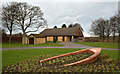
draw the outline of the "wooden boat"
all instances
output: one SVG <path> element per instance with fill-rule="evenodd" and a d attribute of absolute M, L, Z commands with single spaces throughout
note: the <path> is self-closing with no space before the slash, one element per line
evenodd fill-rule
<path fill-rule="evenodd" d="M 100 54 L 101 50 L 101 48 L 92 48 L 90 49 L 82 50 L 69 53 L 60 55 L 46 59 L 40 61 L 41 63 L 49 60 L 53 60 L 53 59 L 65 56 L 76 54 L 80 53 L 84 53 L 84 52 L 92 54 L 90 57 L 84 59 L 73 63 L 63 65 L 66 66 L 68 66 L 82 64 L 86 64 L 92 62 L 93 62 L 97 59 L 99 54 Z"/>

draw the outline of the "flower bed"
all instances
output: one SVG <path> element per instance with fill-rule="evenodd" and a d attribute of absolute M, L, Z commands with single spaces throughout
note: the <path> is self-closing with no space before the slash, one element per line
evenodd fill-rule
<path fill-rule="evenodd" d="M 48 65 L 46 66 L 53 65 L 61 65 L 73 63 L 84 59 L 92 55 L 93 54 L 87 53 L 78 53 L 80 54 L 75 54 L 61 57 L 53 59 L 54 60 L 49 60 L 41 63 L 43 64 L 41 65 L 45 66 Z"/>
<path fill-rule="evenodd" d="M 19 63 L 14 64 L 4 67 L 3 67 L 2 71 L 5 72 L 120 72 L 120 60 L 113 60 L 109 62 L 101 61 L 101 59 L 99 59 L 92 63 L 80 65 L 73 66 L 61 67 L 58 66 L 65 63 L 58 64 L 60 63 L 56 64 L 56 65 L 51 63 L 50 65 L 49 63 L 45 65 L 41 65 L 40 60 L 50 58 L 48 57 L 52 57 L 56 55 L 45 55 L 43 56 L 36 57 L 32 58 L 27 59 L 29 60 L 21 61 L 17 62 Z M 63 59 L 65 60 L 70 60 L 68 59 Z M 63 58 L 58 58 L 61 59 Z M 72 55 L 71 57 L 73 57 Z M 68 62 L 70 61 L 66 61 Z"/>

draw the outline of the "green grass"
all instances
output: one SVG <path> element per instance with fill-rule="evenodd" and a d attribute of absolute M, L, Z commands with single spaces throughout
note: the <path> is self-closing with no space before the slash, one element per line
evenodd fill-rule
<path fill-rule="evenodd" d="M 28 59 L 29 58 L 36 57 L 42 55 L 54 55 L 52 54 L 56 55 L 63 54 L 70 52 L 81 50 L 82 49 L 74 49 L 70 48 L 72 49 L 62 48 L 50 48 L 46 49 L 31 49 L 17 50 L 3 50 L 2 53 L 2 66 L 7 66 L 8 65 L 17 63 L 18 61 L 22 61 Z M 101 55 L 103 54 L 107 54 L 112 58 L 117 59 L 118 57 L 118 50 L 102 50 Z"/>
<path fill-rule="evenodd" d="M 110 48 L 118 48 L 118 43 L 114 43 L 102 42 L 76 42 L 74 43 L 85 45 L 97 47 Z"/>
<path fill-rule="evenodd" d="M 2 51 L 0 51 L 0 74 L 2 70 Z"/>
<path fill-rule="evenodd" d="M 120 51 L 120 50 L 101 50 L 100 56 L 101 55 L 105 55 L 103 54 L 109 55 L 110 58 L 116 59 L 120 59 L 119 55 Z"/>
<path fill-rule="evenodd" d="M 55 43 L 51 42 L 45 42 L 47 43 L 39 44 L 35 44 L 37 45 L 31 44 L 24 44 L 24 45 L 20 43 L 2 43 L 2 48 L 7 48 L 20 47 L 39 47 L 52 46 L 65 46 L 61 44 L 57 44 L 60 42 Z"/>
<path fill-rule="evenodd" d="M 69 49 L 63 48 L 65 49 L 57 48 L 58 49 L 53 48 L 49 48 L 47 49 L 32 49 L 18 50 L 3 50 L 2 53 L 2 65 L 4 66 L 17 63 L 18 61 L 22 61 L 29 58 L 42 55 L 48 55 L 53 54 L 57 55 L 66 53 L 75 51 L 80 50 L 82 49 Z"/>

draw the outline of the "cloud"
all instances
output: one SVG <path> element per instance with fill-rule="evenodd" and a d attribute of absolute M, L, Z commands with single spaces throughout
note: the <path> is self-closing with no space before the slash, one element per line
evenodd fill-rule
<path fill-rule="evenodd" d="M 73 16 L 66 16 L 62 18 L 59 19 L 58 18 L 56 22 L 58 23 L 63 22 L 68 22 L 72 23 L 80 19 L 80 17 L 81 19 L 83 15 L 79 15 L 75 16 L 71 17 Z"/>
<path fill-rule="evenodd" d="M 9 2 L 13 1 L 24 2 L 118 2 L 120 0 L 2 0 L 2 2 Z"/>
<path fill-rule="evenodd" d="M 65 22 L 63 21 L 68 22 L 72 20 L 72 17 L 69 16 L 65 16 L 65 17 L 59 19 L 55 22 Z"/>
<path fill-rule="evenodd" d="M 82 2 L 84 3 L 75 2 L 71 3 L 67 2 L 65 3 L 59 2 L 57 3 L 42 3 L 44 4 L 40 3 L 42 4 L 39 3 L 40 7 L 42 8 L 46 19 L 47 19 L 49 27 L 52 28 L 56 25 L 56 26 L 60 28 L 64 23 L 68 25 L 69 24 L 77 22 L 80 23 L 84 30 L 84 35 L 86 36 L 90 36 L 89 32 L 88 34 L 90 27 L 90 26 L 92 22 L 93 21 L 101 17 L 106 19 L 114 15 L 117 11 L 118 5 L 117 7 L 117 2 Z"/>
<path fill-rule="evenodd" d="M 35 2 L 30 0 L 30 1 L 27 2 L 32 5 L 39 6 L 42 10 L 42 11 L 44 14 L 44 16 L 48 23 L 48 27 L 51 28 L 52 28 L 56 25 L 58 27 L 62 27 L 60 26 L 64 23 L 68 25 L 69 24 L 77 22 L 80 23 L 83 28 L 85 33 L 84 34 L 88 36 L 89 35 L 91 34 L 88 33 L 90 28 L 91 22 L 101 17 L 101 18 L 105 18 L 106 19 L 112 16 L 117 12 L 118 8 L 118 3 L 116 2 L 38 2 L 40 1 L 36 2 L 35 0 Z M 0 5 L 2 4 L 1 2 Z"/>

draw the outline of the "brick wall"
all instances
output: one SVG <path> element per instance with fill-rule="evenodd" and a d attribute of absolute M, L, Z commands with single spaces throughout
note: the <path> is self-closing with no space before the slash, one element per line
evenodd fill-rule
<path fill-rule="evenodd" d="M 22 37 L 12 37 L 11 42 L 15 42 L 20 43 L 22 42 Z M 2 37 L 2 42 L 9 42 L 9 37 Z"/>
<path fill-rule="evenodd" d="M 98 37 L 85 37 L 85 42 L 101 42 L 100 38 Z M 110 36 L 109 38 L 109 42 L 113 42 L 113 36 Z M 115 40 L 114 42 L 117 43 L 118 41 L 118 35 L 117 37 L 116 35 Z M 103 41 L 106 42 L 107 42 L 107 38 Z"/>

